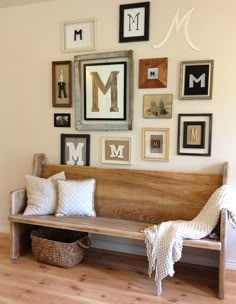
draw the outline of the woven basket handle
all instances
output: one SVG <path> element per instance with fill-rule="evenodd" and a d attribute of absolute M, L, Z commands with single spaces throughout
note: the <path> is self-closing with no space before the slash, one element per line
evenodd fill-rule
<path fill-rule="evenodd" d="M 89 248 L 91 244 L 90 239 L 88 236 L 85 236 L 79 240 L 77 240 L 77 242 L 79 245 L 80 246 L 83 248 L 87 249 Z"/>

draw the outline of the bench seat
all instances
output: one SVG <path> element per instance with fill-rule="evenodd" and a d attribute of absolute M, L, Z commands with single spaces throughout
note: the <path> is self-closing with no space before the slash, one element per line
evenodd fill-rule
<path fill-rule="evenodd" d="M 52 215 L 42 216 L 25 216 L 21 214 L 11 215 L 10 214 L 9 219 L 12 222 L 56 228 L 93 233 L 135 239 L 140 240 L 144 240 L 145 238 L 143 231 L 145 228 L 149 227 L 154 224 L 141 222 L 125 220 L 107 218 L 99 217 L 87 217 L 83 216 L 77 217 L 56 217 Z M 189 247 L 202 248 L 220 251 L 221 249 L 221 242 L 207 238 L 206 239 L 194 240 L 184 240 L 184 246 Z"/>

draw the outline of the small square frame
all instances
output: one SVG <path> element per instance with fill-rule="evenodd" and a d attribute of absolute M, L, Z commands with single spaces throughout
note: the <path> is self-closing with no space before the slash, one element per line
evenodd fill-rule
<path fill-rule="evenodd" d="M 169 161 L 169 128 L 144 128 L 143 131 L 143 159 L 146 160 L 167 161 Z"/>
<path fill-rule="evenodd" d="M 71 127 L 71 114 L 69 113 L 54 113 L 54 127 Z"/>
<path fill-rule="evenodd" d="M 72 62 L 70 61 L 53 61 L 52 64 L 52 106 L 55 107 L 71 107 L 72 105 L 72 74 L 71 76 L 72 70 Z"/>
<path fill-rule="evenodd" d="M 143 117 L 146 118 L 172 118 L 172 107 L 173 95 L 171 94 L 148 94 L 143 96 Z"/>
<path fill-rule="evenodd" d="M 210 112 L 206 114 L 178 114 L 178 135 L 177 154 L 180 155 L 208 156 L 212 155 L 211 154 L 212 129 L 212 120 L 213 116 Z"/>
<path fill-rule="evenodd" d="M 132 130 L 133 112 L 133 50 L 123 51 L 89 54 L 75 56 L 75 86 L 76 108 L 76 129 L 81 130 L 107 130 Z"/>
<path fill-rule="evenodd" d="M 139 62 L 139 88 L 166 88 L 167 86 L 167 80 L 168 62 L 168 58 L 151 58 L 149 59 L 140 59 Z"/>
<path fill-rule="evenodd" d="M 79 135 L 77 134 L 61 134 L 61 164 L 69 165 L 88 166 L 90 165 L 90 135 L 88 134 Z"/>
<path fill-rule="evenodd" d="M 124 42 L 145 41 L 149 40 L 149 22 L 150 6 L 150 2 L 141 2 L 139 3 L 134 3 L 130 4 L 120 5 L 119 16 L 119 42 L 123 43 Z"/>
<path fill-rule="evenodd" d="M 62 24 L 62 51 L 65 52 L 75 52 L 82 51 L 95 50 L 96 46 L 95 32 L 96 28 L 96 20 L 91 18 L 92 19 L 85 19 L 83 20 L 66 22 Z"/>
<path fill-rule="evenodd" d="M 201 100 L 208 99 L 212 99 L 213 76 L 214 60 L 203 60 L 201 61 L 184 61 L 180 63 L 180 71 L 179 94 L 179 99 L 186 100 L 194 100 L 196 99 Z"/>
<path fill-rule="evenodd" d="M 124 138 L 116 137 L 118 138 L 110 137 L 102 137 L 102 163 L 112 164 L 131 165 L 131 138 Z"/>

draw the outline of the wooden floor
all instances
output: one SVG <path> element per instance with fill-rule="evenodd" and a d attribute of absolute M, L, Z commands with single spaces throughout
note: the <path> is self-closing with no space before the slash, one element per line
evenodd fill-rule
<path fill-rule="evenodd" d="M 192 268 L 190 265 L 176 264 L 176 275 L 172 278 L 166 278 L 163 282 L 163 291 L 161 296 L 157 297 L 155 291 L 155 286 L 153 278 L 149 278 L 147 274 L 147 263 L 146 258 L 132 255 L 113 253 L 105 251 L 90 249 L 87 257 L 78 266 L 68 269 L 64 269 L 40 263 L 34 260 L 31 254 L 26 255 L 15 261 L 9 259 L 9 238 L 7 234 L 0 234 L 0 304 L 10 303 L 35 304 L 43 304 L 104 303 L 132 304 L 137 303 L 147 304 L 151 303 L 162 304 L 181 303 L 190 304 L 210 304 L 217 303 L 232 304 L 236 303 L 236 271 L 227 271 L 226 290 L 226 295 L 224 300 L 220 300 L 216 298 L 216 281 L 213 279 L 216 274 L 215 269 L 197 268 Z"/>

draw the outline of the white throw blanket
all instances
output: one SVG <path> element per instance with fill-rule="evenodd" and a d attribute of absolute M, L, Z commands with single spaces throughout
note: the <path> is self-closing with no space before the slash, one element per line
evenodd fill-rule
<path fill-rule="evenodd" d="M 180 260 L 182 255 L 183 239 L 200 239 L 205 237 L 210 234 L 217 224 L 220 216 L 220 211 L 224 208 L 229 211 L 229 219 L 233 227 L 236 228 L 236 203 L 233 191 L 229 185 L 223 185 L 215 191 L 199 214 L 191 221 L 172 221 L 164 222 L 159 225 L 152 226 L 144 230 L 148 261 L 149 261 L 149 268 L 148 272 L 150 277 L 155 269 L 155 279 L 157 287 L 157 295 L 160 295 L 162 291 L 161 282 L 167 275 L 174 276 L 174 263 Z"/>

